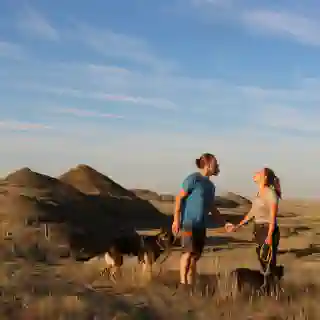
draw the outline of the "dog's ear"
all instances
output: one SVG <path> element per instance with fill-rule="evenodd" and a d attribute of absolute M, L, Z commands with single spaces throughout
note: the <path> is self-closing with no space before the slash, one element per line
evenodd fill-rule
<path fill-rule="evenodd" d="M 168 233 L 168 229 L 164 227 L 161 227 L 160 229 L 160 233 L 165 234 L 167 234 Z"/>
<path fill-rule="evenodd" d="M 280 277 L 281 279 L 284 275 L 284 266 L 282 265 L 279 266 L 280 270 Z"/>
<path fill-rule="evenodd" d="M 161 227 L 159 232 L 158 235 L 160 236 L 164 236 L 168 234 L 167 230 L 163 227 Z"/>
<path fill-rule="evenodd" d="M 159 231 L 155 236 L 159 239 L 163 236 L 163 231 L 161 227 Z"/>
<path fill-rule="evenodd" d="M 166 229 L 162 228 L 161 229 L 157 236 L 159 240 L 164 241 L 165 239 L 166 241 L 169 235 L 168 231 Z"/>
<path fill-rule="evenodd" d="M 284 275 L 284 266 L 282 265 L 280 265 L 276 267 L 276 274 L 279 279 L 281 279 Z"/>

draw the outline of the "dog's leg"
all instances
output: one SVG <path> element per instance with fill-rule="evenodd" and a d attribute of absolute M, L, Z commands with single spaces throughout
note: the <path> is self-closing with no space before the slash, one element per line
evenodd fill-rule
<path fill-rule="evenodd" d="M 101 277 L 102 277 L 106 275 L 110 278 L 110 271 L 113 265 L 113 260 L 109 253 L 105 253 L 105 255 L 103 257 L 104 261 L 105 259 L 106 264 L 105 268 L 104 268 L 99 272 L 98 276 L 93 276 L 95 277 L 91 280 L 92 284 L 91 285 L 97 280 Z"/>
<path fill-rule="evenodd" d="M 146 253 L 148 252 L 144 253 L 142 265 L 142 271 L 143 279 L 149 281 L 152 279 L 152 259 L 148 253 Z"/>
<path fill-rule="evenodd" d="M 106 253 L 104 257 L 106 262 L 106 267 L 101 273 L 101 275 L 108 274 L 108 277 L 111 281 L 116 282 L 116 271 L 119 258 L 114 258 L 110 253 Z"/>
<path fill-rule="evenodd" d="M 120 254 L 118 254 L 114 260 L 115 262 L 113 268 L 111 270 L 111 279 L 115 284 L 117 280 L 117 279 L 122 276 L 121 267 L 123 263 L 123 256 Z"/>
<path fill-rule="evenodd" d="M 106 267 L 100 272 L 100 276 L 103 276 L 107 274 L 109 277 L 110 275 L 110 271 L 114 265 L 115 263 L 114 259 L 113 258 L 110 254 L 110 253 L 107 252 L 106 254 L 105 252 L 104 259 L 106 263 Z"/>
<path fill-rule="evenodd" d="M 100 275 L 101 277 L 107 275 L 109 278 L 110 274 L 110 270 L 112 267 L 111 265 L 107 265 L 100 273 Z"/>
<path fill-rule="evenodd" d="M 110 271 L 110 280 L 114 282 L 115 283 L 116 283 L 118 278 L 121 277 L 122 273 L 121 275 L 121 267 L 116 265 L 116 266 L 113 267 Z"/>

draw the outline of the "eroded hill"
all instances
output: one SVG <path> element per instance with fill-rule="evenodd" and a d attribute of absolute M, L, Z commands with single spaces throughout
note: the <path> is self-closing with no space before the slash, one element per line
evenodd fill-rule
<path fill-rule="evenodd" d="M 0 198 L 2 235 L 7 250 L 14 248 L 23 252 L 36 248 L 41 249 L 54 258 L 66 257 L 87 258 L 104 251 L 109 242 L 113 237 L 121 232 L 130 233 L 136 228 L 150 228 L 154 225 L 165 224 L 168 219 L 147 201 L 142 200 L 106 176 L 87 166 L 81 165 L 69 171 L 58 178 L 51 177 L 34 171 L 28 168 L 24 168 L 10 174 L 1 182 L 1 194 Z"/>

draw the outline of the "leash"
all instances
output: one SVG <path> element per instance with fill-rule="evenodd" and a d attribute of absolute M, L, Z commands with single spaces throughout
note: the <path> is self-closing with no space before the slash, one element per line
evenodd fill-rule
<path fill-rule="evenodd" d="M 269 245 L 265 243 L 261 246 L 259 254 L 260 259 L 263 263 L 267 265 L 267 267 L 265 271 L 263 271 L 264 281 L 264 282 L 261 288 L 265 288 L 267 285 L 267 279 L 270 274 L 270 268 L 272 259 L 273 251 L 272 246 Z M 266 247 L 267 245 L 267 249 Z"/>
<path fill-rule="evenodd" d="M 162 272 L 162 266 L 164 263 L 169 257 L 172 253 L 171 247 L 172 248 L 176 242 L 178 238 L 178 234 L 176 235 L 175 235 L 173 240 L 170 246 L 170 249 L 167 250 L 167 253 L 164 257 L 161 262 L 159 262 L 160 269 L 156 277 L 159 277 Z M 160 245 L 160 248 L 165 249 L 161 244 L 157 241 L 157 244 Z"/>
<path fill-rule="evenodd" d="M 273 254 L 272 246 L 269 245 L 265 243 L 261 246 L 260 251 L 260 257 L 261 261 L 262 261 L 266 264 L 270 265 L 272 258 L 272 252 Z M 265 250 L 267 251 L 265 256 Z M 264 248 L 267 246 L 267 249 Z"/>

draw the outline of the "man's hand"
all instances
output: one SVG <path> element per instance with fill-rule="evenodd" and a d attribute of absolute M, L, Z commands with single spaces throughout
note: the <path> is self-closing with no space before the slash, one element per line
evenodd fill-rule
<path fill-rule="evenodd" d="M 174 234 L 178 234 L 180 230 L 180 221 L 176 219 L 175 219 L 172 224 L 172 231 Z"/>

